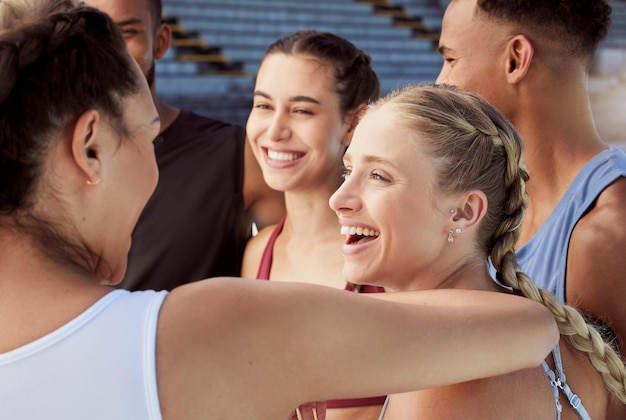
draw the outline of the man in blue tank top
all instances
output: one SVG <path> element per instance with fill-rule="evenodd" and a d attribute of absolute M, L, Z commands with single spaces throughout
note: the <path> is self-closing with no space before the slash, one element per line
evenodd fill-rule
<path fill-rule="evenodd" d="M 607 325 L 614 333 L 622 353 L 626 357 L 626 280 L 626 162 L 625 152 L 604 145 L 596 129 L 591 111 L 587 87 L 588 70 L 598 45 L 606 36 L 610 22 L 611 9 L 605 0 L 452 0 L 444 16 L 439 49 L 445 61 L 437 81 L 480 93 L 512 121 L 524 140 L 526 163 L 531 176 L 527 186 L 529 201 L 518 246 L 518 259 L 523 269 L 542 287 L 555 293 L 561 300 L 576 306 L 591 317 Z M 613 417 L 626 419 L 621 403 Z"/>
<path fill-rule="evenodd" d="M 205 278 L 224 275 L 239 276 L 244 246 L 251 235 L 252 221 L 261 227 L 278 222 L 284 213 L 283 194 L 270 189 L 264 182 L 261 171 L 246 140 L 244 128 L 229 124 L 175 108 L 164 103 L 157 96 L 155 78 L 155 61 L 163 57 L 169 49 L 172 29 L 161 22 L 162 6 L 160 0 L 88 0 L 87 3 L 109 14 L 121 30 L 129 50 L 146 76 L 161 120 L 160 140 L 155 142 L 155 152 L 160 175 L 156 190 L 145 208 L 133 233 L 133 241 L 129 254 L 128 269 L 121 287 L 131 290 L 160 289 L 170 290 L 180 285 Z"/>

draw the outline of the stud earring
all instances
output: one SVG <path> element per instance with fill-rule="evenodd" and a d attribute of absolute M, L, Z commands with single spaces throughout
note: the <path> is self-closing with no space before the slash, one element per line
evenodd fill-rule
<path fill-rule="evenodd" d="M 454 229 L 449 229 L 447 241 L 450 243 L 453 243 L 454 241 L 454 235 L 458 236 L 462 231 L 462 229 L 458 227 Z"/>
<path fill-rule="evenodd" d="M 450 209 L 450 213 L 453 214 L 457 211 L 453 208 L 454 209 Z"/>
<path fill-rule="evenodd" d="M 91 182 L 93 181 L 87 180 L 86 183 L 91 186 L 99 184 L 99 183 L 101 180 L 101 178 L 96 179 L 98 180 Z"/>

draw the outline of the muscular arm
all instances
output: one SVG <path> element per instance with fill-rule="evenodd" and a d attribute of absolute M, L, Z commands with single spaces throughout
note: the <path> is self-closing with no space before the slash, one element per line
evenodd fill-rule
<path fill-rule="evenodd" d="M 255 157 L 248 140 L 246 138 L 244 148 L 244 175 L 243 192 L 245 209 L 249 213 L 259 230 L 271 224 L 276 224 L 285 213 L 284 197 L 283 193 L 272 189 L 265 183 L 261 169 Z"/>
<path fill-rule="evenodd" d="M 573 232 L 569 247 L 566 280 L 566 301 L 586 313 L 607 323 L 614 331 L 618 337 L 622 356 L 626 356 L 625 340 L 626 336 L 626 268 L 626 178 L 620 178 L 602 193 L 593 209 L 581 219 Z"/>
<path fill-rule="evenodd" d="M 213 279 L 183 286 L 169 294 L 162 309 L 157 334 L 157 372 L 159 391 L 165 418 L 227 417 L 268 419 L 283 418 L 296 406 L 306 401 L 384 394 L 436 386 L 478 378 L 538 365 L 556 343 L 558 335 L 553 318 L 545 308 L 526 299 L 508 295 L 476 291 L 440 290 L 413 293 L 411 304 L 386 302 L 385 300 L 406 299 L 406 295 L 396 292 L 381 299 L 313 285 L 250 281 L 235 279 Z"/>

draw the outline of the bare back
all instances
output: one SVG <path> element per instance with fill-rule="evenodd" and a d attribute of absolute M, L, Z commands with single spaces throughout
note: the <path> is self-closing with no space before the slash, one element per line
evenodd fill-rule
<path fill-rule="evenodd" d="M 509 374 L 416 392 L 394 395 L 391 400 L 385 414 L 384 420 L 431 419 L 456 419 L 460 418 L 472 420 L 495 419 L 555 419 L 556 407 L 550 382 L 542 367 L 519 371 Z M 568 385 L 581 398 L 582 402 L 592 419 L 605 419 L 607 413 L 608 395 L 599 376 L 585 356 L 573 350 L 561 340 L 561 352 Z M 579 420 L 578 416 L 573 410 L 566 397 L 561 392 L 560 401 L 563 408 L 562 420 Z M 554 369 L 552 358 L 548 357 L 550 368 Z"/>

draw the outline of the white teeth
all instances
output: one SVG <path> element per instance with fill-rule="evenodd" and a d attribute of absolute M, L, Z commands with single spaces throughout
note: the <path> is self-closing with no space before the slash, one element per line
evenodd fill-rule
<path fill-rule="evenodd" d="M 374 230 L 371 230 L 367 228 L 351 226 L 341 226 L 341 234 L 344 235 L 348 235 L 371 236 L 379 236 L 380 233 Z"/>
<path fill-rule="evenodd" d="M 300 154 L 291 153 L 279 152 L 267 149 L 267 154 L 270 159 L 275 161 L 286 162 L 292 161 L 298 158 Z"/>

